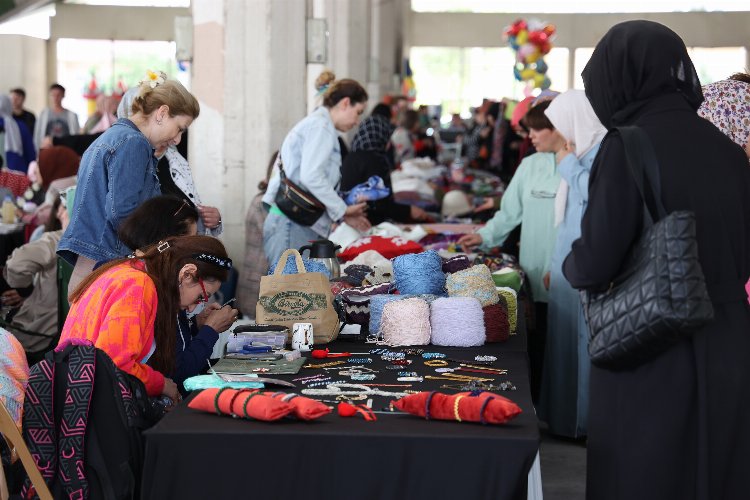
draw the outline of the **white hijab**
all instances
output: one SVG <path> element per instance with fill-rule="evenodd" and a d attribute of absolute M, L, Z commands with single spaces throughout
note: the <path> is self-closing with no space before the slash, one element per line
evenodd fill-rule
<path fill-rule="evenodd" d="M 546 115 L 555 128 L 569 143 L 573 143 L 575 156 L 580 159 L 594 147 L 601 142 L 607 132 L 606 128 L 601 124 L 583 90 L 570 89 L 556 97 L 545 111 Z M 562 179 L 556 195 L 555 204 L 555 226 L 559 225 L 564 218 L 568 189 L 568 183 Z"/>
<path fill-rule="evenodd" d="M 13 152 L 23 156 L 23 145 L 20 132 L 18 125 L 12 115 L 12 107 L 10 99 L 7 95 L 0 95 L 0 117 L 2 117 L 4 121 L 5 135 L 5 152 Z"/>

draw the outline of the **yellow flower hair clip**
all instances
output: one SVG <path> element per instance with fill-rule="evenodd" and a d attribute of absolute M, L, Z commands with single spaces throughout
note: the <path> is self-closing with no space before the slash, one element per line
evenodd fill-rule
<path fill-rule="evenodd" d="M 142 84 L 147 83 L 150 87 L 152 89 L 159 85 L 164 83 L 167 77 L 165 73 L 161 71 L 155 72 L 148 69 L 146 73 L 146 78 L 139 83 Z"/>

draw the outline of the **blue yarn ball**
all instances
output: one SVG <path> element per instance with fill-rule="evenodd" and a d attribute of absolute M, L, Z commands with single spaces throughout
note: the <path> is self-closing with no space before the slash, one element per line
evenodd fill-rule
<path fill-rule="evenodd" d="M 401 255 L 393 259 L 394 283 L 401 294 L 424 294 L 445 295 L 445 286 L 446 278 L 442 268 L 442 259 L 436 251 L 430 250 L 421 253 Z"/>

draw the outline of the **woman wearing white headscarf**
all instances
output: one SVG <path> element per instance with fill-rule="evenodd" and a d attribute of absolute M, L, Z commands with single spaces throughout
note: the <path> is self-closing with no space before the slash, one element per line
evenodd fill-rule
<path fill-rule="evenodd" d="M 555 98 L 545 112 L 550 121 L 566 140 L 566 147 L 555 153 L 561 180 L 555 200 L 555 221 L 557 236 L 550 266 L 548 305 L 548 327 L 544 369 L 539 409 L 540 418 L 548 423 L 551 433 L 573 438 L 585 437 L 587 428 L 588 388 L 589 375 L 588 332 L 577 290 L 573 289 L 562 274 L 562 262 L 570 251 L 573 241 L 580 237 L 582 216 L 587 204 L 589 176 L 593 162 L 606 131 L 595 114 L 583 90 L 570 90 Z"/>
<path fill-rule="evenodd" d="M 5 160 L 4 164 L 8 169 L 26 173 L 29 163 L 36 159 L 36 153 L 31 135 L 23 122 L 15 119 L 12 114 L 12 107 L 10 99 L 6 94 L 0 95 L 0 132 L 4 132 L 4 142 L 0 151 L 0 155 Z"/>

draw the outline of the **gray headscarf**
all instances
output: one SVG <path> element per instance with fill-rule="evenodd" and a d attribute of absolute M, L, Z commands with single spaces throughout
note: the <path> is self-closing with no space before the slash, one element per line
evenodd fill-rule
<path fill-rule="evenodd" d="M 4 119 L 5 137 L 5 152 L 13 152 L 23 156 L 23 145 L 19 127 L 12 115 L 12 107 L 10 99 L 7 95 L 0 95 L 0 117 Z"/>

